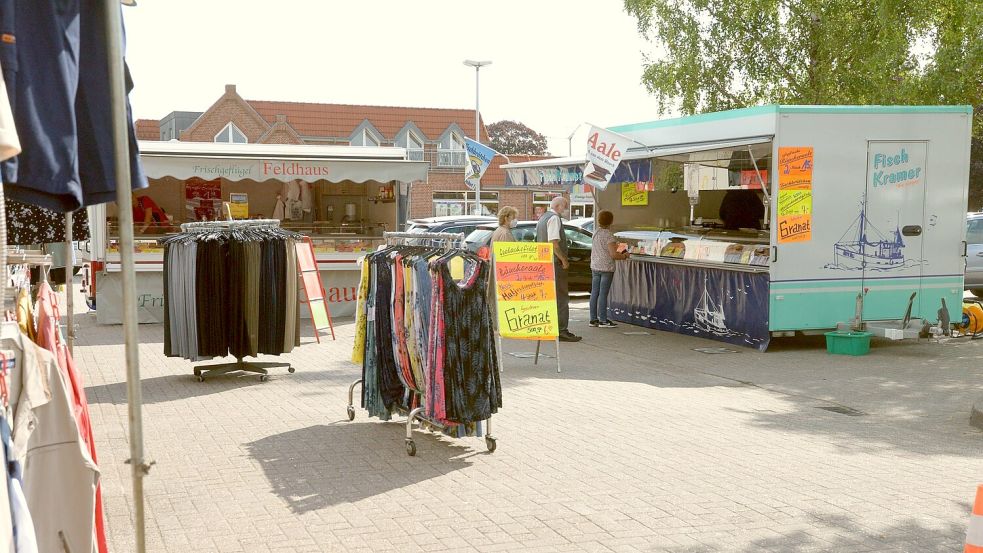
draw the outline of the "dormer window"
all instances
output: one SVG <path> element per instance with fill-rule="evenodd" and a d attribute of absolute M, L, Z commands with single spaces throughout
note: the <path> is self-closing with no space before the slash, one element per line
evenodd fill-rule
<path fill-rule="evenodd" d="M 361 146 L 376 147 L 380 146 L 380 141 L 376 138 L 374 134 L 367 129 L 362 129 L 354 138 L 351 142 L 351 145 L 356 146 Z"/>
<path fill-rule="evenodd" d="M 460 135 L 455 132 L 449 132 L 439 146 L 438 159 L 438 166 L 445 167 L 464 167 L 466 158 L 464 142 Z"/>
<path fill-rule="evenodd" d="M 411 131 L 407 131 L 404 136 L 402 146 L 406 148 L 407 152 L 407 159 L 419 161 L 425 159 L 423 154 L 424 148 L 423 141 L 414 133 Z"/>
<path fill-rule="evenodd" d="M 231 122 L 230 121 L 214 138 L 214 142 L 219 143 L 228 143 L 243 144 L 248 143 L 248 139 L 242 131 Z"/>

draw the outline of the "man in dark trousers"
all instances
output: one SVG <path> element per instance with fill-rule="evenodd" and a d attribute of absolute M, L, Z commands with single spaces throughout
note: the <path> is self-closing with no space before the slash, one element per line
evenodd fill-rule
<path fill-rule="evenodd" d="M 557 196 L 551 201 L 550 210 L 546 211 L 538 221 L 536 229 L 537 233 L 537 242 L 549 242 L 553 244 L 557 310 L 559 322 L 559 341 L 576 342 L 583 338 L 568 331 L 569 313 L 568 270 L 569 264 L 567 255 L 568 249 L 568 242 L 563 229 L 561 214 L 569 210 L 569 201 L 562 196 Z"/>

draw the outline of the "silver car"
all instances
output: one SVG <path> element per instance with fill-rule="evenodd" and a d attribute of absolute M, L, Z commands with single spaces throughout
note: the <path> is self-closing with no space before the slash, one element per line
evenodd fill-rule
<path fill-rule="evenodd" d="M 967 263 L 965 275 L 965 289 L 970 290 L 975 296 L 983 298 L 983 213 L 970 213 L 967 217 Z"/>

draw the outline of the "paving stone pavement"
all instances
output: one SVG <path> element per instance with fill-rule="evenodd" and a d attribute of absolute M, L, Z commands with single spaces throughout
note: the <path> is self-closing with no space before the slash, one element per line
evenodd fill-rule
<path fill-rule="evenodd" d="M 148 550 L 189 552 L 454 551 L 566 551 L 774 552 L 960 551 L 976 483 L 983 482 L 983 434 L 969 426 L 970 407 L 983 391 L 983 342 L 954 341 L 947 344 L 876 345 L 866 358 L 829 357 L 818 339 L 779 340 L 766 355 L 750 350 L 709 356 L 692 349 L 722 344 L 672 334 L 624 335 L 638 328 L 588 329 L 584 303 L 574 304 L 572 328 L 586 339 L 561 346 L 562 374 L 548 357 L 534 364 L 506 353 L 530 350 L 530 343 L 505 342 L 504 407 L 492 422 L 499 449 L 489 455 L 481 438 L 455 440 L 418 433 L 416 458 L 405 455 L 402 424 L 368 419 L 361 409 L 350 423 L 345 414 L 348 386 L 361 372 L 349 362 L 353 324 L 338 324 L 338 341 L 315 344 L 307 326 L 303 346 L 285 357 L 298 369 L 294 375 L 277 368 L 267 383 L 250 376 L 194 381 L 191 362 L 163 357 L 161 325 L 140 326 L 146 455 L 156 463 L 146 481 Z M 134 550 L 128 442 L 124 352 L 121 326 L 98 326 L 90 313 L 81 317 L 75 355 L 85 375 L 101 464 L 111 551 Z M 848 415 L 822 409 L 848 407 Z"/>

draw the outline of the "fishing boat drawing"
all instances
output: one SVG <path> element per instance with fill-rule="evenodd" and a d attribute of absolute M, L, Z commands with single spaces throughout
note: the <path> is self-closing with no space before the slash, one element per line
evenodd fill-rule
<path fill-rule="evenodd" d="M 840 239 L 834 245 L 834 266 L 844 269 L 857 270 L 868 268 L 874 270 L 889 270 L 905 266 L 904 243 L 899 225 L 887 236 L 876 228 L 869 220 L 866 213 L 865 198 L 861 203 L 860 213 Z"/>
<path fill-rule="evenodd" d="M 725 318 L 722 304 L 715 304 L 709 294 L 707 287 L 707 279 L 705 278 L 703 294 L 700 301 L 694 311 L 695 320 L 698 327 L 710 332 L 717 333 L 728 333 L 729 331 L 725 325 Z"/>

